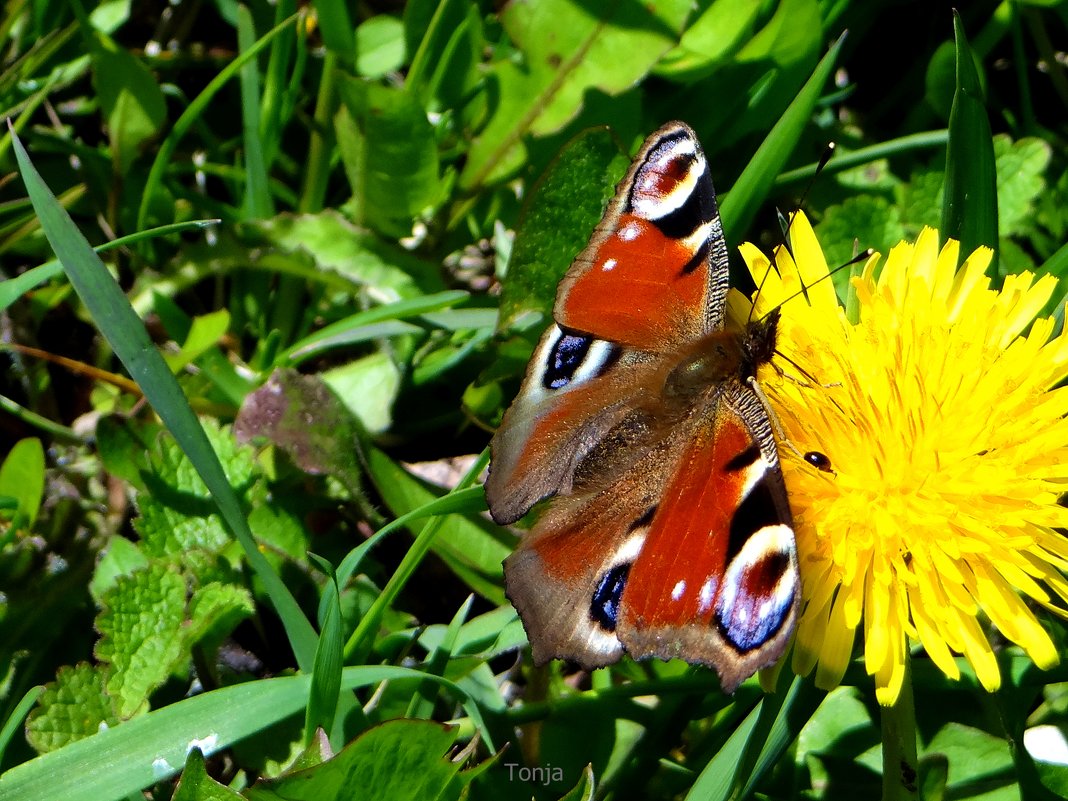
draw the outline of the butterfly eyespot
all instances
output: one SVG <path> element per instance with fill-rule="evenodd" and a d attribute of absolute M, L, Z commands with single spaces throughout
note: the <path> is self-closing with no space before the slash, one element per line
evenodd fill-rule
<path fill-rule="evenodd" d="M 601 579 L 593 595 L 590 608 L 590 617 L 598 626 L 606 631 L 611 632 L 616 629 L 620 601 L 631 566 L 630 561 L 616 566 L 607 571 Z"/>
<path fill-rule="evenodd" d="M 815 451 L 809 451 L 804 454 L 805 461 L 817 469 L 823 472 L 834 473 L 831 460 L 823 453 Z"/>

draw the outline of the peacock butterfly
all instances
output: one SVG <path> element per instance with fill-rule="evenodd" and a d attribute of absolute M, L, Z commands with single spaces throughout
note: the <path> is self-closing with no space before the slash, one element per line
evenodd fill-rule
<path fill-rule="evenodd" d="M 563 657 L 589 669 L 616 662 L 621 656 L 673 658 L 714 666 L 726 693 L 781 656 L 793 631 L 799 603 L 798 565 L 792 518 L 770 419 L 755 384 L 757 371 L 774 353 L 779 313 L 743 323 L 727 319 L 728 255 L 707 160 L 692 129 L 676 121 L 661 128 L 645 141 L 585 248 L 574 261 L 558 288 L 552 324 L 539 341 L 519 393 L 494 436 L 486 496 L 492 517 L 501 524 L 513 523 L 541 499 L 553 499 L 504 565 L 507 594 L 523 620 L 536 664 Z"/>

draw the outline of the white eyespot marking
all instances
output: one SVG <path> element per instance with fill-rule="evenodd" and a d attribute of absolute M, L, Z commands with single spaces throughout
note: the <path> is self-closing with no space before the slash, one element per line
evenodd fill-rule
<path fill-rule="evenodd" d="M 709 576 L 701 586 L 698 597 L 698 610 L 699 614 L 703 615 L 711 609 L 712 603 L 718 584 L 717 579 L 713 576 Z"/>
<path fill-rule="evenodd" d="M 557 350 L 557 345 L 567 334 L 557 325 L 553 323 L 543 336 L 531 360 L 531 365 L 538 365 L 538 372 L 527 388 L 525 402 L 538 403 L 555 394 L 583 384 L 603 372 L 615 356 L 616 347 L 608 341 L 590 338 L 585 353 L 566 366 L 557 364 L 561 357 Z M 551 386 L 547 386 L 547 375 L 552 376 Z"/>
<path fill-rule="evenodd" d="M 722 590 L 716 606 L 716 615 L 722 624 L 742 639 L 735 639 L 735 644 L 744 650 L 760 645 L 778 631 L 793 605 L 798 586 L 796 548 L 793 530 L 785 524 L 766 525 L 750 535 L 737 555 L 729 562 L 723 578 Z M 778 557 L 785 557 L 785 564 L 774 586 L 763 589 L 759 596 L 750 593 L 746 578 L 747 571 L 760 567 L 761 562 Z M 761 631 L 750 631 L 747 625 L 751 617 L 754 621 L 753 628 Z M 756 638 L 756 642 L 748 643 L 750 637 Z"/>
<path fill-rule="evenodd" d="M 628 242 L 635 240 L 640 235 L 641 231 L 640 226 L 633 222 L 630 222 L 621 227 L 617 235 L 621 241 Z"/>
<path fill-rule="evenodd" d="M 636 186 L 631 198 L 633 211 L 640 217 L 653 221 L 658 220 L 676 211 L 686 203 L 697 189 L 698 182 L 708 169 L 704 156 L 697 152 L 696 144 L 691 140 L 685 139 L 679 141 L 649 162 L 647 176 Z M 677 159 L 684 159 L 688 162 L 686 174 L 680 179 L 665 193 L 660 185 L 659 177 L 667 172 L 672 161 Z"/>
<path fill-rule="evenodd" d="M 679 580 L 673 588 L 671 594 L 672 600 L 677 601 L 682 597 L 686 584 L 685 580 Z"/>
<path fill-rule="evenodd" d="M 614 258 L 609 258 L 604 261 L 601 267 L 602 271 L 607 272 L 611 271 L 617 264 L 617 260 Z"/>
<path fill-rule="evenodd" d="M 627 539 L 623 543 L 606 563 L 606 570 L 611 569 L 621 564 L 633 562 L 637 557 L 645 540 L 647 530 L 643 528 L 637 530 Z"/>

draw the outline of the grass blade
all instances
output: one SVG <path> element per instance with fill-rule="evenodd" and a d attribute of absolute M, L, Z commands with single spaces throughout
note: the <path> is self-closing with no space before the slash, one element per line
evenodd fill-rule
<path fill-rule="evenodd" d="M 256 545 L 237 496 L 230 486 L 220 463 L 176 379 L 150 340 L 142 322 L 117 283 L 40 177 L 16 135 L 13 142 L 21 173 L 44 232 L 76 291 L 103 335 L 205 482 L 224 519 L 244 550 L 247 560 L 262 581 L 283 623 L 298 663 L 303 671 L 311 671 L 317 642 L 315 632 L 288 589 Z"/>

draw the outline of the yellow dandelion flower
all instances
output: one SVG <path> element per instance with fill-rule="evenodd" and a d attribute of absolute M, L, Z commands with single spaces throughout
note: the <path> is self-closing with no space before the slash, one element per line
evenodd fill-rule
<path fill-rule="evenodd" d="M 833 472 L 820 471 L 785 446 L 779 450 L 797 524 L 804 605 L 796 636 L 793 668 L 803 675 L 815 668 L 817 686 L 833 688 L 843 677 L 858 628 L 862 627 L 865 669 L 874 677 L 880 704 L 893 705 L 901 688 L 910 641 L 918 643 L 949 678 L 960 678 L 954 654 L 963 655 L 987 690 L 999 688 L 1000 672 L 984 626 L 988 621 L 1045 669 L 1059 661 L 1053 643 L 1024 598 L 1068 618 L 1068 540 L 1054 529 L 1068 527 L 1068 510 L 1057 502 L 1068 485 L 1068 388 L 1056 388 L 1068 374 L 1068 332 L 1051 338 L 1054 321 L 1036 318 L 1058 284 L 1052 276 L 1011 275 L 998 292 L 984 275 L 992 253 L 981 247 L 957 270 L 959 244 L 951 240 L 939 251 L 937 232 L 926 228 L 914 244 L 897 244 L 879 270 L 880 256 L 873 256 L 854 280 L 858 310 L 854 324 L 837 302 L 823 254 L 808 221 L 800 213 L 791 225 L 792 254 L 780 248 L 774 271 L 757 247 L 742 245 L 742 255 L 761 288 L 754 313 L 760 315 L 784 300 L 778 350 L 811 376 L 801 377 L 786 362 L 781 375 L 769 374 L 760 382 L 789 439 L 800 452 L 816 451 L 829 457 Z"/>

